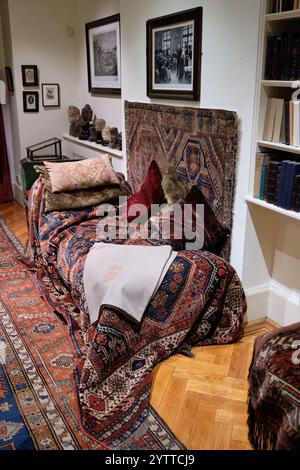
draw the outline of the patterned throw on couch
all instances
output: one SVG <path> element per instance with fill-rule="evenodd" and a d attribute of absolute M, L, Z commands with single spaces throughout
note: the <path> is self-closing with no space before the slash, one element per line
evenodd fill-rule
<path fill-rule="evenodd" d="M 91 435 L 110 448 L 128 448 L 134 437 L 141 433 L 147 421 L 153 367 L 162 360 L 193 345 L 225 344 L 238 340 L 243 332 L 243 320 L 246 310 L 245 296 L 237 274 L 227 261 L 206 251 L 183 251 L 179 252 L 159 289 L 146 310 L 141 324 L 136 325 L 127 320 L 118 312 L 108 308 L 101 309 L 98 322 L 94 325 L 90 324 L 86 306 L 83 285 L 83 267 L 88 252 L 94 243 L 99 219 L 96 208 L 44 213 L 44 186 L 38 180 L 31 191 L 29 212 L 30 238 L 27 257 L 36 266 L 38 283 L 49 304 L 66 319 L 69 329 L 69 336 L 78 359 L 74 372 L 83 427 Z M 205 132 L 187 153 L 190 157 L 190 170 L 195 170 L 194 177 L 200 183 L 199 168 L 193 162 L 199 155 L 199 144 L 205 150 L 207 158 L 201 169 L 206 190 L 219 218 L 230 227 L 237 131 L 234 112 L 201 110 Z M 134 113 L 131 120 L 127 107 L 126 115 L 130 178 L 136 188 L 150 163 L 149 159 L 133 163 L 131 145 L 143 155 L 153 154 L 153 142 L 144 135 L 140 140 Z M 178 141 L 170 118 L 162 128 L 166 147 L 171 148 L 173 140 Z M 125 240 L 125 244 L 138 243 L 150 244 L 151 241 Z M 221 161 L 215 150 L 222 146 L 223 152 Z M 192 113 L 188 111 L 185 120 L 191 124 Z M 121 231 L 124 220 L 119 220 Z M 210 125 L 212 130 L 211 137 L 208 132 Z M 226 166 L 233 164 L 231 171 Z"/>

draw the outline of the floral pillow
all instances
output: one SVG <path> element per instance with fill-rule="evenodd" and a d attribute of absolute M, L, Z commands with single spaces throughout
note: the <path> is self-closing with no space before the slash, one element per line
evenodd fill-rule
<path fill-rule="evenodd" d="M 49 162 L 47 161 L 43 162 L 48 172 L 53 193 L 81 190 L 108 185 L 120 184 L 119 183 L 118 177 L 113 169 L 108 155 L 106 154 L 98 157 L 74 162 L 59 163 Z"/>

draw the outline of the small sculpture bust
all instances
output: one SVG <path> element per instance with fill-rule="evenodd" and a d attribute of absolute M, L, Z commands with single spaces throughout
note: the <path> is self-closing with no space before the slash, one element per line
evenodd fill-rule
<path fill-rule="evenodd" d="M 69 122 L 70 124 L 69 135 L 75 137 L 79 137 L 80 129 L 78 125 L 77 126 L 79 119 L 80 121 L 80 110 L 75 106 L 69 106 L 68 111 Z"/>
<path fill-rule="evenodd" d="M 103 143 L 103 145 L 108 146 L 111 140 L 111 128 L 108 126 L 107 126 L 103 129 L 102 133 Z"/>
<path fill-rule="evenodd" d="M 80 122 L 81 130 L 79 137 L 80 140 L 88 140 L 90 137 L 90 121 L 92 121 L 93 115 L 93 111 L 89 104 L 85 105 L 83 109 L 82 109 Z"/>
<path fill-rule="evenodd" d="M 103 145 L 103 139 L 102 132 L 104 129 L 106 125 L 106 123 L 104 119 L 98 119 L 95 121 L 96 137 L 96 143 L 99 144 Z"/>
<path fill-rule="evenodd" d="M 117 148 L 118 144 L 118 134 L 119 136 L 118 128 L 114 127 L 112 128 L 111 129 L 111 141 L 109 145 L 110 148 L 115 149 Z"/>
<path fill-rule="evenodd" d="M 83 121 L 88 122 L 88 123 L 92 121 L 93 117 L 93 111 L 90 105 L 86 104 L 82 110 L 81 115 Z"/>
<path fill-rule="evenodd" d="M 118 135 L 117 148 L 118 150 L 122 151 L 122 133 L 121 131 Z"/>
<path fill-rule="evenodd" d="M 93 121 L 91 125 L 90 126 L 90 136 L 88 140 L 91 142 L 96 142 L 97 138 L 97 134 L 96 130 L 95 123 L 97 119 L 96 115 L 94 115 Z"/>

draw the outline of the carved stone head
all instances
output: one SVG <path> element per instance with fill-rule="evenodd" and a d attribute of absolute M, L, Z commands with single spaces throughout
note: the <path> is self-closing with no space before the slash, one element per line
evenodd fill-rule
<path fill-rule="evenodd" d="M 68 109 L 68 115 L 70 124 L 72 124 L 77 121 L 79 120 L 80 116 L 80 110 L 75 106 L 69 106 Z"/>
<path fill-rule="evenodd" d="M 81 114 L 83 121 L 88 122 L 92 121 L 93 115 L 93 111 L 90 105 L 86 104 L 82 110 Z"/>
<path fill-rule="evenodd" d="M 101 131 L 105 128 L 106 124 L 105 120 L 103 119 L 97 119 L 95 122 L 96 131 L 99 132 L 103 132 Z"/>

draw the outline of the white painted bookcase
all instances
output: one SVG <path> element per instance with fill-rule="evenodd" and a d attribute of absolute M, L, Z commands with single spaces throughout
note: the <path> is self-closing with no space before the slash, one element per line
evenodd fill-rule
<path fill-rule="evenodd" d="M 252 205 L 256 205 L 281 214 L 294 219 L 300 220 L 300 214 L 290 210 L 286 210 L 253 197 L 256 152 L 263 151 L 274 150 L 288 152 L 294 155 L 296 154 L 300 156 L 300 147 L 295 147 L 283 144 L 265 141 L 263 139 L 263 134 L 267 104 L 268 98 L 283 98 L 290 99 L 291 93 L 300 87 L 300 76 L 298 81 L 279 81 L 265 80 L 265 69 L 267 42 L 268 34 L 273 33 L 277 34 L 285 31 L 300 32 L 300 9 L 286 12 L 276 13 L 270 13 L 272 0 L 262 0 L 262 14 L 260 34 L 257 75 L 257 87 L 255 113 L 255 120 L 253 136 L 253 147 L 252 145 L 253 162 L 249 185 L 250 189 L 250 194 L 246 196 L 246 201 Z"/>

